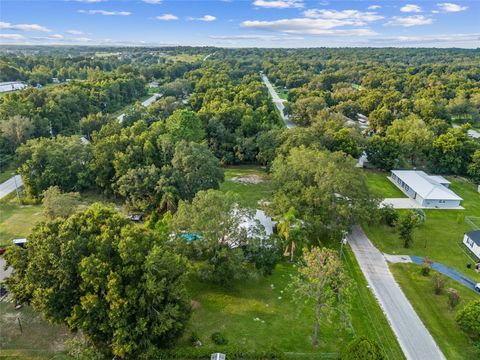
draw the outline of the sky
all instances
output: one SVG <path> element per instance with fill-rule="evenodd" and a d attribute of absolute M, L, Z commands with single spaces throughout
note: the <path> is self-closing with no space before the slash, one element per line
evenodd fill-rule
<path fill-rule="evenodd" d="M 463 1 L 451 0 L 428 1 L 424 0 L 391 1 L 377 0 L 325 0 L 137 0 L 0 0 L 0 44 L 53 44 L 158 46 L 175 45 L 232 47 L 443 47 L 480 48 L 480 0 Z"/>

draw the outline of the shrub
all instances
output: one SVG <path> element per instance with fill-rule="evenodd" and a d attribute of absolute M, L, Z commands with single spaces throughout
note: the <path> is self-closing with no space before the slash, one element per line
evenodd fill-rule
<path fill-rule="evenodd" d="M 480 300 L 473 300 L 466 304 L 467 305 L 457 312 L 456 320 L 460 327 L 471 337 L 475 339 L 480 339 Z"/>
<path fill-rule="evenodd" d="M 228 341 L 224 335 L 220 332 L 216 332 L 211 335 L 211 340 L 217 345 L 225 345 L 229 342 Z"/>
<path fill-rule="evenodd" d="M 381 360 L 385 359 L 385 355 L 379 346 L 376 342 L 364 336 L 360 336 L 351 341 L 347 346 L 343 352 L 341 358 L 343 360 Z"/>
<path fill-rule="evenodd" d="M 440 295 L 442 292 L 445 286 L 446 282 L 446 278 L 443 276 L 437 273 L 433 275 L 432 280 L 434 288 L 434 292 L 436 295 Z"/>
<path fill-rule="evenodd" d="M 190 343 L 193 344 L 194 344 L 201 340 L 200 339 L 198 335 L 195 331 L 192 331 L 192 332 L 189 338 Z"/>
<path fill-rule="evenodd" d="M 423 276 L 427 276 L 431 273 L 430 272 L 432 266 L 432 262 L 430 258 L 426 257 L 424 257 L 423 262 L 421 268 L 421 273 Z"/>
<path fill-rule="evenodd" d="M 450 289 L 447 289 L 448 298 L 448 302 L 451 310 L 452 309 L 453 309 L 459 304 L 460 300 L 460 296 L 457 290 L 453 288 L 448 288 Z"/>
<path fill-rule="evenodd" d="M 398 212 L 390 205 L 388 205 L 380 209 L 380 217 L 382 222 L 391 227 L 395 226 L 397 222 L 399 217 Z"/>

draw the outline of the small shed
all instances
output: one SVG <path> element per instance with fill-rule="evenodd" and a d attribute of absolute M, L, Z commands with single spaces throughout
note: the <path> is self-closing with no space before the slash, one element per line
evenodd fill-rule
<path fill-rule="evenodd" d="M 464 234 L 463 242 L 468 249 L 475 255 L 477 259 L 480 259 L 480 230 L 476 230 L 474 231 L 468 232 Z"/>
<path fill-rule="evenodd" d="M 12 240 L 13 244 L 18 245 L 16 246 L 24 247 L 28 241 L 26 238 L 17 238 L 19 239 L 14 239 Z"/>

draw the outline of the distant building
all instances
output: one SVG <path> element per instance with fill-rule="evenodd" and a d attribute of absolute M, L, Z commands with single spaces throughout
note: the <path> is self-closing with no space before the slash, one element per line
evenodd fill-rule
<path fill-rule="evenodd" d="M 477 231 L 473 231 L 465 233 L 464 236 L 463 242 L 468 249 L 475 255 L 477 259 L 480 259 L 480 230 L 475 230 Z"/>
<path fill-rule="evenodd" d="M 432 208 L 458 208 L 463 199 L 449 189 L 450 182 L 441 176 L 429 175 L 422 171 L 408 170 L 391 170 L 391 181 L 409 197 L 413 199 L 423 207 Z"/>
<path fill-rule="evenodd" d="M 148 84 L 149 89 L 150 88 L 157 88 L 159 87 L 159 83 L 155 81 L 151 82 Z"/>
<path fill-rule="evenodd" d="M 14 81 L 16 82 L 1 82 L 0 85 L 0 93 L 11 92 L 11 91 L 22 90 L 26 88 L 28 86 L 24 83 L 19 81 Z"/>
<path fill-rule="evenodd" d="M 56 84 L 60 83 L 60 80 L 57 78 L 52 78 L 52 83 Z"/>

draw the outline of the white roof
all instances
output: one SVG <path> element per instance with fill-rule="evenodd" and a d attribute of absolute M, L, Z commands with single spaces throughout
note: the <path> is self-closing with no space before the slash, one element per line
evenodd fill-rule
<path fill-rule="evenodd" d="M 432 180 L 436 181 L 441 184 L 449 184 L 452 183 L 443 177 L 439 175 L 429 175 L 429 176 Z"/>
<path fill-rule="evenodd" d="M 428 176 L 424 171 L 404 170 L 392 170 L 392 174 L 394 174 L 406 184 L 414 191 L 424 199 L 429 200 L 464 200 L 442 184 L 439 180 L 445 178 L 434 176 Z"/>
<path fill-rule="evenodd" d="M 248 232 L 257 225 L 257 220 L 260 225 L 264 228 L 266 236 L 270 236 L 273 232 L 274 225 L 277 223 L 270 218 L 270 217 L 266 215 L 264 211 L 257 209 L 255 214 L 253 218 L 243 218 L 240 227 L 245 228 Z"/>
<path fill-rule="evenodd" d="M 18 244 L 23 244 L 27 242 L 28 240 L 25 238 L 20 238 L 16 239 L 12 239 L 14 240 L 12 242 L 17 245 Z"/>

